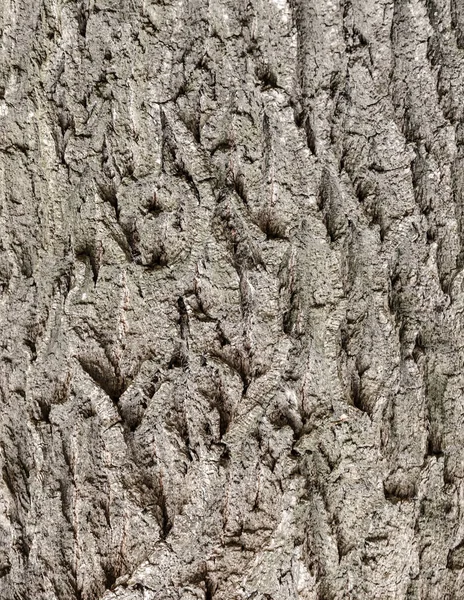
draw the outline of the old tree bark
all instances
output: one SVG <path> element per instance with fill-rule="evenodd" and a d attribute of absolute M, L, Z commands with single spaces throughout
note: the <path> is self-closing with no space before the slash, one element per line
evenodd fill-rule
<path fill-rule="evenodd" d="M 464 529 L 464 3 L 457 0 L 2 0 L 0 7 L 0 304 L 0 599 L 5 600 L 204 600 L 464 599 Z"/>

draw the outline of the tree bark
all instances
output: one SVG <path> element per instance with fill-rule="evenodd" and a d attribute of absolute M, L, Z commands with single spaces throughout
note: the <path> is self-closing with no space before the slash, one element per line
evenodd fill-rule
<path fill-rule="evenodd" d="M 6 0 L 0 6 L 1 55 L 0 72 L 0 597 L 4 600 L 279 600 L 464 599 L 464 8 L 460 0 Z"/>

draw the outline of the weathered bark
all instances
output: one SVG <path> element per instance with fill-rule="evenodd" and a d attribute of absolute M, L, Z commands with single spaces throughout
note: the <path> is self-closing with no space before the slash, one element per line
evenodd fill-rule
<path fill-rule="evenodd" d="M 154 599 L 209 600 L 464 599 L 464 4 L 459 0 L 5 0 L 0 5 L 1 54 L 0 77 L 0 378 L 0 597 L 4 600 L 148 600 Z"/>

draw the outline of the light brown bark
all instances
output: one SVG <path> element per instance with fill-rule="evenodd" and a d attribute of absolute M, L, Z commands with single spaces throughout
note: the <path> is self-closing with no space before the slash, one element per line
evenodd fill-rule
<path fill-rule="evenodd" d="M 0 75 L 0 597 L 5 600 L 140 600 L 145 599 L 370 600 L 463 598 L 464 539 L 463 208 L 464 12 L 460 0 L 84 0 L 4 0 L 0 8 L 1 52 Z"/>

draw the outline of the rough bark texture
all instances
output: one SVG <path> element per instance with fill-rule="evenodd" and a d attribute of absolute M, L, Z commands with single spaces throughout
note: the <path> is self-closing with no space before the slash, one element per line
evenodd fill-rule
<path fill-rule="evenodd" d="M 1 53 L 0 74 L 0 597 L 4 600 L 205 600 L 464 599 L 464 4 L 459 0 L 4 0 L 0 4 Z"/>

